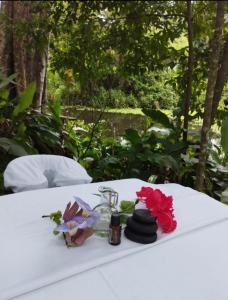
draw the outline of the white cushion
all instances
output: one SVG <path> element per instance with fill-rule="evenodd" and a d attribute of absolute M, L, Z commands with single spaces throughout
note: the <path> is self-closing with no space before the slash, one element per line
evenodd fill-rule
<path fill-rule="evenodd" d="M 51 187 L 60 186 L 82 184 L 89 183 L 93 180 L 87 173 L 86 171 L 79 163 L 72 159 L 66 157 L 54 155 L 30 155 L 17 158 L 10 162 L 7 167 L 4 173 L 4 184 L 5 188 L 11 188 L 15 192 L 46 188 Z"/>

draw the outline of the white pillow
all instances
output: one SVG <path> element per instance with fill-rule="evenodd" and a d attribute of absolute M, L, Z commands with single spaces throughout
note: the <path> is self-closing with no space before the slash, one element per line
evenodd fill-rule
<path fill-rule="evenodd" d="M 87 173 L 86 171 L 79 163 L 72 159 L 66 157 L 53 155 L 30 155 L 17 158 L 9 163 L 4 173 L 4 184 L 5 188 L 11 188 L 15 192 L 46 188 L 50 187 L 89 183 L 93 180 Z"/>

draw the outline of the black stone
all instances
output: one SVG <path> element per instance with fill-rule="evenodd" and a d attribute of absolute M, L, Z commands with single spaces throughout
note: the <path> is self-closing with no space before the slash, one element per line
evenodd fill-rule
<path fill-rule="evenodd" d="M 134 220 L 145 224 L 145 223 L 150 224 L 154 224 L 152 223 L 156 222 L 156 218 L 150 215 L 149 211 L 146 209 L 136 209 L 133 214 L 133 218 Z"/>
<path fill-rule="evenodd" d="M 155 242 L 157 238 L 157 234 L 155 233 L 148 235 L 138 234 L 134 232 L 127 226 L 124 231 L 125 236 L 130 240 L 135 242 L 143 244 L 147 244 Z"/>
<path fill-rule="evenodd" d="M 130 229 L 132 231 L 136 233 L 142 234 L 146 234 L 150 235 L 156 232 L 158 228 L 158 227 L 156 222 L 150 223 L 142 223 L 137 221 L 131 217 L 130 216 L 127 220 L 127 225 Z"/>

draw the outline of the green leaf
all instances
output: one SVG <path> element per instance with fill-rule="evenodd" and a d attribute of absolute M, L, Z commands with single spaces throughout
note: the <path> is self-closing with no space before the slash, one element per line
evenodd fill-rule
<path fill-rule="evenodd" d="M 53 116 L 53 118 L 59 128 L 61 124 L 61 104 L 59 100 L 55 100 L 57 101 L 49 102 L 49 108 Z"/>
<path fill-rule="evenodd" d="M 7 78 L 3 80 L 0 84 L 0 89 L 4 88 L 5 87 L 10 83 L 16 83 L 12 80 L 15 79 L 16 75 L 17 74 L 13 74 L 11 75 Z"/>
<path fill-rule="evenodd" d="M 150 183 L 155 183 L 158 177 L 157 175 L 151 175 L 148 179 L 147 181 Z"/>
<path fill-rule="evenodd" d="M 166 128 L 169 128 L 174 129 L 174 127 L 170 120 L 169 119 L 164 113 L 159 110 L 147 109 L 143 108 L 145 109 L 142 109 L 143 113 L 148 116 L 155 122 L 161 125 Z"/>
<path fill-rule="evenodd" d="M 13 139 L 6 138 L 2 137 L 4 138 L 0 138 L 0 147 L 4 149 L 4 150 L 10 154 L 14 155 L 15 156 L 22 156 L 27 155 L 29 154 L 22 145 L 21 145 L 16 141 Z"/>
<path fill-rule="evenodd" d="M 172 156 L 163 154 L 155 153 L 152 158 L 151 156 L 149 159 L 150 162 L 157 165 L 161 168 L 168 168 L 175 169 L 177 170 L 179 166 L 177 162 Z"/>
<path fill-rule="evenodd" d="M 228 117 L 227 117 L 225 118 L 224 119 L 222 123 L 221 132 L 221 145 L 226 155 L 228 155 Z"/>
<path fill-rule="evenodd" d="M 138 133 L 135 129 L 130 128 L 125 131 L 125 135 L 126 139 L 132 143 L 133 145 L 141 142 L 141 139 Z"/>
<path fill-rule="evenodd" d="M 52 220 L 58 225 L 62 224 L 61 223 L 62 213 L 61 211 L 56 211 L 58 212 L 54 212 L 50 214 L 50 216 L 51 220 Z"/>
<path fill-rule="evenodd" d="M 53 230 L 53 234 L 56 235 L 57 235 L 61 232 L 54 230 Z"/>
<path fill-rule="evenodd" d="M 9 90 L 5 89 L 1 90 L 0 91 L 0 99 L 7 100 L 9 95 Z"/>
<path fill-rule="evenodd" d="M 167 153 L 179 152 L 180 151 L 185 150 L 183 149 L 187 148 L 187 144 L 183 142 L 177 142 L 174 144 L 170 143 L 169 147 L 167 149 Z"/>
<path fill-rule="evenodd" d="M 132 201 L 126 200 L 122 200 L 120 204 L 121 213 L 133 213 L 135 207 L 135 203 Z"/>
<path fill-rule="evenodd" d="M 31 82 L 27 87 L 22 93 L 19 99 L 19 103 L 18 104 L 15 108 L 13 112 L 13 116 L 16 117 L 21 113 L 25 111 L 28 107 L 29 108 L 32 103 L 36 87 L 35 82 Z"/>
<path fill-rule="evenodd" d="M 1 101 L 0 104 L 0 109 L 1 109 L 6 106 L 7 102 L 5 101 Z"/>

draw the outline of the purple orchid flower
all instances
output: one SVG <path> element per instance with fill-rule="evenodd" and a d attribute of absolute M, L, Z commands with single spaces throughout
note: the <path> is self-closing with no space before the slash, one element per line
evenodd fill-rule
<path fill-rule="evenodd" d="M 67 218 L 64 218 L 64 223 L 57 226 L 55 230 L 60 232 L 69 233 L 70 237 L 76 234 L 78 229 L 82 229 L 91 228 L 96 223 L 100 216 L 101 215 L 97 212 L 92 210 L 90 206 L 80 198 L 78 197 L 74 197 L 75 201 L 71 208 L 71 206 L 69 202 L 64 213 L 64 217 L 67 213 L 69 217 L 68 211 L 74 207 L 76 207 L 80 210 L 76 211 L 74 209 L 74 213 L 71 214 L 71 219 Z"/>
<path fill-rule="evenodd" d="M 88 203 L 87 203 L 80 198 L 75 196 L 74 197 L 75 201 L 79 206 L 80 208 L 84 210 L 90 212 L 88 211 L 92 211 L 92 210 Z"/>

